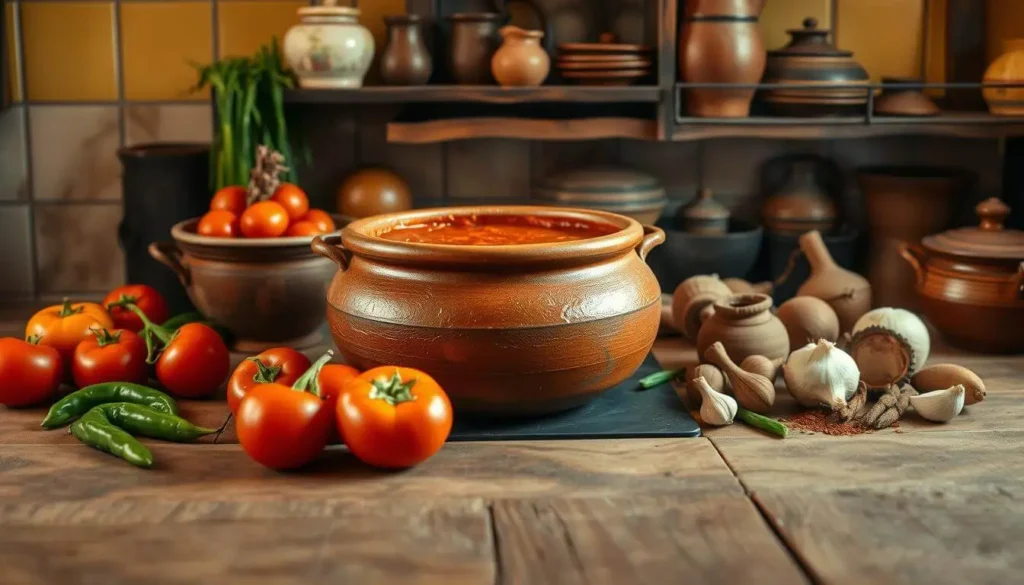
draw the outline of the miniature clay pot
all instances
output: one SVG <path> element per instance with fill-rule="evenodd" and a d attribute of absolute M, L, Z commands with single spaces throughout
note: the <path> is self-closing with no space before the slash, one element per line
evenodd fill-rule
<path fill-rule="evenodd" d="M 789 339 L 785 326 L 771 311 L 773 303 L 770 296 L 761 294 L 738 294 L 721 299 L 714 304 L 714 313 L 701 324 L 697 339 L 697 351 L 703 362 L 706 349 L 716 342 L 721 342 L 732 360 L 737 363 L 752 355 L 761 355 L 771 360 L 788 357 L 790 348 Z"/>
<path fill-rule="evenodd" d="M 388 42 L 380 58 L 381 77 L 386 84 L 400 86 L 412 86 L 426 84 L 431 76 L 433 69 L 431 56 L 425 44 L 422 26 L 423 22 L 421 17 L 412 14 L 388 16 L 384 19 L 387 26 Z"/>
<path fill-rule="evenodd" d="M 327 318 L 335 343 L 347 362 L 361 369 L 396 363 L 426 371 L 444 387 L 457 411 L 507 415 L 532 415 L 558 411 L 580 405 L 631 376 L 651 351 L 660 324 L 661 298 L 657 281 L 644 261 L 649 251 L 664 240 L 662 231 L 623 216 L 598 211 L 532 206 L 497 206 L 491 205 L 409 211 L 356 220 L 335 237 L 313 239 L 312 250 L 335 261 L 339 269 L 329 288 Z M 480 215 L 564 219 L 614 226 L 617 231 L 580 240 L 500 246 L 413 243 L 382 238 L 378 235 L 401 225 Z"/>
<path fill-rule="evenodd" d="M 685 280 L 674 290 L 672 305 L 673 321 L 677 329 L 686 337 L 691 340 L 696 340 L 704 318 L 710 315 L 712 305 L 717 301 L 733 294 L 726 284 L 716 274 L 710 275 L 696 275 Z"/>
<path fill-rule="evenodd" d="M 532 87 L 542 85 L 550 71 L 550 57 L 540 43 L 544 35 L 544 31 L 528 30 L 509 25 L 499 29 L 504 41 L 493 56 L 491 65 L 493 74 L 498 83 L 504 87 Z"/>

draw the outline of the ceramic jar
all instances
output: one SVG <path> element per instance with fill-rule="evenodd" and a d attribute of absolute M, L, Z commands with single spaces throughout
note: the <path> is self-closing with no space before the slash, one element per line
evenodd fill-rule
<path fill-rule="evenodd" d="M 867 218 L 871 233 L 867 275 L 872 284 L 872 294 L 875 306 L 902 308 L 917 311 L 917 296 L 914 291 L 915 273 L 900 257 L 901 243 L 917 243 L 925 236 L 939 232 L 948 227 L 954 201 L 967 192 L 975 180 L 975 175 L 968 171 L 945 167 L 877 166 L 857 169 L 857 179 L 866 203 Z"/>
<path fill-rule="evenodd" d="M 630 377 L 648 355 L 655 340 L 661 317 L 661 294 L 656 279 L 644 261 L 649 251 L 663 241 L 663 233 L 629 218 L 605 212 L 560 208 L 491 205 L 410 211 L 364 218 L 347 226 L 339 236 L 313 240 L 313 251 L 332 259 L 339 267 L 328 291 L 327 320 L 335 342 L 346 362 L 363 370 L 396 362 L 428 372 L 444 387 L 458 412 L 481 412 L 499 415 L 526 415 L 553 412 L 580 405 Z M 427 222 L 450 216 L 476 215 L 564 218 L 616 226 L 616 232 L 583 240 L 504 246 L 443 245 L 409 243 L 383 239 L 376 235 L 402 224 Z"/>
<path fill-rule="evenodd" d="M 297 11 L 300 23 L 290 28 L 283 38 L 282 45 L 285 60 L 298 77 L 300 88 L 360 88 L 373 59 L 375 48 L 373 36 L 367 28 L 358 23 L 360 12 L 357 8 L 333 6 L 334 1 L 330 0 L 325 5 L 301 7 Z"/>
<path fill-rule="evenodd" d="M 1024 38 L 1004 41 L 1003 53 L 992 62 L 984 73 L 983 82 L 987 84 L 992 83 L 1021 83 L 1024 78 Z M 1014 88 L 985 88 L 982 93 L 991 113 L 996 115 L 1009 116 L 1019 116 L 1024 115 L 1024 86 Z"/>
<path fill-rule="evenodd" d="M 423 85 L 427 83 L 433 71 L 431 56 L 425 44 L 422 27 L 423 20 L 417 15 L 397 15 L 384 18 L 387 29 L 388 41 L 380 59 L 380 68 L 383 81 L 389 85 L 406 86 Z"/>
<path fill-rule="evenodd" d="M 924 238 L 920 244 L 902 244 L 902 255 L 916 273 L 916 285 L 922 312 L 949 343 L 968 350 L 990 353 L 1024 353 L 1024 265 L 1024 232 L 1003 228 L 1011 209 L 998 199 L 990 198 L 975 207 L 981 222 L 978 227 L 957 229 Z"/>
<path fill-rule="evenodd" d="M 499 84 L 505 87 L 532 87 L 542 85 L 550 71 L 550 58 L 546 50 L 541 45 L 541 40 L 544 36 L 544 32 L 539 30 L 527 30 L 509 25 L 499 29 L 504 41 L 493 56 L 491 64 L 492 73 Z"/>
<path fill-rule="evenodd" d="M 827 159 L 812 155 L 799 155 L 773 159 L 767 163 L 762 175 L 763 186 L 770 194 L 761 208 L 765 227 L 777 234 L 799 235 L 811 230 L 818 230 L 824 233 L 830 233 L 838 226 L 839 210 L 829 190 L 836 191 L 839 172 L 835 164 Z"/>
<path fill-rule="evenodd" d="M 722 342 L 731 360 L 738 364 L 748 356 L 758 355 L 773 359 L 786 359 L 789 354 L 789 337 L 785 326 L 771 311 L 773 303 L 769 295 L 748 293 L 729 296 L 714 303 L 714 313 L 701 325 L 697 338 L 697 353 L 703 363 L 705 359 L 704 354 L 708 347 L 717 342 Z"/>
<path fill-rule="evenodd" d="M 839 266 L 831 256 L 819 232 L 815 230 L 803 234 L 799 239 L 800 248 L 809 263 L 811 271 L 810 277 L 801 285 L 797 292 L 798 296 L 812 296 L 826 301 L 833 309 L 839 319 L 840 334 L 851 331 L 858 319 L 872 308 L 872 291 L 870 283 L 863 276 Z"/>
<path fill-rule="evenodd" d="M 711 189 L 704 188 L 699 191 L 697 197 L 680 207 L 677 216 L 678 222 L 683 231 L 694 234 L 711 235 L 718 235 L 725 234 L 728 230 L 731 213 L 726 207 L 714 199 Z"/>
<path fill-rule="evenodd" d="M 491 68 L 491 61 L 501 42 L 499 30 L 505 19 L 504 15 L 497 13 L 455 13 L 448 17 L 451 27 L 450 50 L 450 67 L 452 76 L 457 84 L 468 85 L 480 85 L 491 84 L 495 82 Z"/>
<path fill-rule="evenodd" d="M 801 116 L 865 115 L 869 89 L 869 76 L 866 70 L 853 59 L 853 52 L 836 49 L 828 40 L 830 29 L 817 29 L 817 19 L 808 18 L 803 21 L 803 28 L 786 31 L 791 37 L 790 43 L 782 48 L 768 51 L 763 83 L 781 85 L 763 91 L 763 100 L 776 115 Z M 821 89 L 801 87 L 809 85 L 827 85 L 831 87 Z"/>
<path fill-rule="evenodd" d="M 679 64 L 681 80 L 686 83 L 723 83 L 750 84 L 752 87 L 731 89 L 692 88 L 686 90 L 686 110 L 690 115 L 700 117 L 748 117 L 755 92 L 753 85 L 760 81 L 765 67 L 765 49 L 758 27 L 758 19 L 765 0 L 688 0 L 685 4 L 684 21 L 679 44 Z"/>

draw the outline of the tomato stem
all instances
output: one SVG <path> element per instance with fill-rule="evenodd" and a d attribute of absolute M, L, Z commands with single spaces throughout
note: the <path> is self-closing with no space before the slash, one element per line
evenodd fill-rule
<path fill-rule="evenodd" d="M 34 345 L 39 345 L 42 340 L 42 335 L 30 335 L 24 340 L 28 343 Z"/>
<path fill-rule="evenodd" d="M 255 363 L 257 367 L 257 372 L 253 377 L 253 381 L 258 384 L 269 384 L 274 382 L 280 374 L 282 368 L 279 366 L 267 366 L 257 357 L 251 357 L 246 359 Z"/>
<path fill-rule="evenodd" d="M 390 379 L 380 378 L 375 379 L 372 383 L 372 388 L 369 395 L 369 399 L 376 399 L 385 401 L 392 406 L 417 399 L 411 391 L 417 380 L 413 379 L 406 383 L 403 381 L 398 369 L 396 368 L 394 375 Z"/>
<path fill-rule="evenodd" d="M 134 304 L 138 301 L 138 297 L 133 295 L 129 295 L 121 293 L 119 297 L 116 301 L 110 303 L 105 307 L 108 311 L 114 308 L 126 308 L 128 304 Z"/>
<path fill-rule="evenodd" d="M 115 335 L 105 328 L 98 329 L 92 328 L 89 330 L 92 331 L 96 337 L 98 347 L 104 347 L 112 344 L 116 344 L 120 341 L 121 333 L 119 330 Z"/>
<path fill-rule="evenodd" d="M 84 306 L 80 306 L 76 308 L 73 307 L 71 302 L 69 298 L 64 298 L 63 303 L 60 310 L 58 311 L 57 316 L 61 318 L 65 318 L 80 313 L 84 310 Z"/>
<path fill-rule="evenodd" d="M 168 328 L 153 323 L 138 306 L 133 303 L 127 302 L 119 305 L 131 311 L 137 315 L 143 323 L 144 327 L 142 332 L 147 348 L 147 363 L 152 364 L 156 362 L 156 356 L 159 352 L 154 341 L 154 337 L 164 346 L 170 343 L 176 332 Z"/>
<path fill-rule="evenodd" d="M 316 360 L 308 370 L 293 384 L 292 388 L 298 391 L 308 392 L 318 397 L 322 397 L 319 381 L 319 374 L 322 369 L 332 358 L 335 353 L 331 350 L 327 350 L 326 353 Z"/>

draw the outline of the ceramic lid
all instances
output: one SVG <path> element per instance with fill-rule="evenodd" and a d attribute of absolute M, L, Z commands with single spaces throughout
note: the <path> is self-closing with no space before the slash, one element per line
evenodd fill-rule
<path fill-rule="evenodd" d="M 782 48 L 768 51 L 768 55 L 776 57 L 799 56 L 838 57 L 852 57 L 852 51 L 839 50 L 829 42 L 828 37 L 831 31 L 827 29 L 817 29 L 818 20 L 812 17 L 803 20 L 803 28 L 786 30 L 791 37 L 789 44 Z"/>
<path fill-rule="evenodd" d="M 936 235 L 925 237 L 921 243 L 930 250 L 953 255 L 983 259 L 1024 259 L 1024 231 L 1008 229 L 1004 229 L 1004 223 L 1011 210 L 1004 202 L 994 196 L 978 204 L 975 209 L 980 221 L 979 227 L 955 229 Z"/>
<path fill-rule="evenodd" d="M 583 193 L 630 193 L 640 191 L 663 190 L 656 177 L 629 168 L 609 166 L 595 166 L 556 173 L 541 180 L 538 186 L 542 189 Z"/>
<path fill-rule="evenodd" d="M 300 16 L 347 17 L 359 17 L 361 14 L 361 10 L 355 7 L 343 6 L 337 6 L 337 0 L 322 0 L 319 4 L 299 8 L 296 13 Z"/>

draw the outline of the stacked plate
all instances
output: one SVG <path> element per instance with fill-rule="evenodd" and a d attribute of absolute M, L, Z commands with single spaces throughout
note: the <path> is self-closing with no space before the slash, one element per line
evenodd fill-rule
<path fill-rule="evenodd" d="M 562 78 L 584 85 L 629 85 L 652 74 L 653 60 L 653 48 L 643 45 L 616 43 L 613 35 L 603 34 L 599 43 L 564 43 L 559 45 L 556 66 Z"/>
<path fill-rule="evenodd" d="M 631 168 L 608 166 L 593 166 L 559 172 L 543 178 L 533 186 L 532 197 L 545 205 L 603 210 L 631 217 L 644 224 L 655 224 L 667 203 L 665 189 L 656 178 Z"/>

